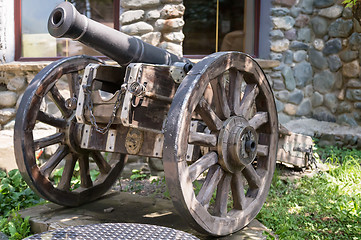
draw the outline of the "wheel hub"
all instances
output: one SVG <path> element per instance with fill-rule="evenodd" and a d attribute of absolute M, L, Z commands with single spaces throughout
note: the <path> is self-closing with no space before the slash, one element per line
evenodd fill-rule
<path fill-rule="evenodd" d="M 65 136 L 65 142 L 71 150 L 72 152 L 77 153 L 82 153 L 85 151 L 83 150 L 82 150 L 80 146 L 82 130 L 82 125 L 77 123 L 76 120 L 75 115 L 72 115 L 67 121 L 67 125 L 65 131 L 64 130 Z"/>
<path fill-rule="evenodd" d="M 257 152 L 258 140 L 258 136 L 254 128 L 250 126 L 247 120 L 242 117 L 236 116 L 230 118 L 225 122 L 219 135 L 218 142 L 218 149 L 220 164 L 225 171 L 233 173 L 233 172 L 242 170 L 246 166 L 252 163 L 256 156 Z"/>

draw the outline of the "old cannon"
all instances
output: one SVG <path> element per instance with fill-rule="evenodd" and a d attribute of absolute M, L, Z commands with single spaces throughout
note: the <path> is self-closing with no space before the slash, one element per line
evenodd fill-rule
<path fill-rule="evenodd" d="M 94 48 L 120 65 L 108 65 L 95 57 L 79 56 L 64 58 L 48 65 L 31 81 L 23 96 L 17 112 L 14 139 L 17 164 L 23 176 L 32 189 L 45 199 L 64 206 L 77 206 L 98 198 L 108 190 L 117 179 L 129 154 L 163 159 L 166 182 L 175 207 L 195 229 L 203 233 L 218 236 L 230 234 L 242 228 L 256 216 L 264 203 L 269 190 L 275 166 L 278 137 L 278 118 L 272 91 L 264 73 L 256 61 L 246 54 L 238 52 L 220 52 L 209 55 L 195 64 L 190 61 L 148 44 L 89 19 L 77 12 L 71 4 L 64 2 L 54 9 L 49 18 L 48 27 L 50 34 L 56 37 L 66 37 L 74 39 Z M 52 135 L 38 135 L 45 128 L 54 130 Z M 45 160 L 38 156 L 44 151 L 50 156 Z M 80 175 L 80 183 L 74 182 L 73 176 Z M 54 176 L 56 171 L 58 180 Z"/>

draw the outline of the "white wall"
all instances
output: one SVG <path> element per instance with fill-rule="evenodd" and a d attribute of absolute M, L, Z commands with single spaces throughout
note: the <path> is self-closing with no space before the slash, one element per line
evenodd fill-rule
<path fill-rule="evenodd" d="M 0 0 L 0 61 L 1 63 L 14 61 L 15 51 L 15 44 L 14 21 L 14 0 Z"/>

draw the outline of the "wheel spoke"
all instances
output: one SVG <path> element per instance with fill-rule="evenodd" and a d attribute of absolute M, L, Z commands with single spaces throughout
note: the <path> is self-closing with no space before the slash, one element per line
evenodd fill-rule
<path fill-rule="evenodd" d="M 233 200 L 233 205 L 234 209 L 241 210 L 242 210 L 246 209 L 247 205 L 247 200 L 244 191 L 243 179 L 241 171 L 237 172 L 233 175 L 231 183 L 231 187 Z"/>
<path fill-rule="evenodd" d="M 79 73 L 77 72 L 74 72 L 67 74 L 67 78 L 69 87 L 70 95 L 72 97 L 78 97 L 79 87 Z"/>
<path fill-rule="evenodd" d="M 217 153 L 213 152 L 209 152 L 203 156 L 191 165 L 189 167 L 189 175 L 191 179 L 192 182 L 196 180 L 199 176 L 202 173 L 209 168 L 214 165 L 218 162 L 218 157 Z"/>
<path fill-rule="evenodd" d="M 263 126 L 263 124 L 268 122 L 268 113 L 266 112 L 259 112 L 251 119 L 250 119 L 249 123 L 254 129 L 258 129 L 262 124 Z"/>
<path fill-rule="evenodd" d="M 236 111 L 236 115 L 240 116 L 244 116 L 247 119 L 249 119 L 249 114 L 259 92 L 259 89 L 257 85 L 255 84 L 248 84 L 246 87 L 244 95 L 241 101 L 241 105 L 238 111 Z"/>
<path fill-rule="evenodd" d="M 92 151 L 91 154 L 95 162 L 99 168 L 100 172 L 103 174 L 107 174 L 111 170 L 111 166 L 109 164 L 104 158 L 101 153 L 97 151 Z"/>
<path fill-rule="evenodd" d="M 48 178 L 53 170 L 56 168 L 61 161 L 63 159 L 64 159 L 69 152 L 69 150 L 68 146 L 62 144 L 50 158 L 48 161 L 47 161 L 40 167 L 40 171 L 44 176 Z"/>
<path fill-rule="evenodd" d="M 228 119 L 230 116 L 231 112 L 229 107 L 228 104 L 225 87 L 222 81 L 223 79 L 223 75 L 222 75 L 215 79 L 216 80 L 211 81 L 211 87 L 212 85 L 214 104 L 215 104 L 218 115 L 221 119 Z"/>
<path fill-rule="evenodd" d="M 232 178 L 232 174 L 228 173 L 225 173 L 219 183 L 217 187 L 216 199 L 215 204 L 214 214 L 215 216 L 224 217 L 227 215 L 227 210 L 228 196 L 230 188 L 230 183 Z"/>
<path fill-rule="evenodd" d="M 209 147 L 215 147 L 217 144 L 217 136 L 213 134 L 202 133 L 198 132 L 190 132 L 188 139 L 188 143 L 191 144 L 204 146 Z"/>
<path fill-rule="evenodd" d="M 61 94 L 60 93 L 57 87 L 54 85 L 51 89 L 50 91 L 52 98 L 54 101 L 54 102 L 65 117 L 70 117 L 72 115 L 73 111 L 69 109 L 66 108 L 65 100 Z"/>
<path fill-rule="evenodd" d="M 235 114 L 236 110 L 240 109 L 241 93 L 241 84 L 243 80 L 243 76 L 242 75 L 238 70 L 234 69 L 230 69 L 229 71 L 230 75 L 229 92 L 228 98 L 229 106 L 231 110 L 231 115 Z"/>
<path fill-rule="evenodd" d="M 43 112 L 44 111 L 39 111 L 37 116 L 37 120 L 41 122 L 60 129 L 65 129 L 67 124 L 66 120 L 65 119 L 57 118 L 48 114 Z"/>
<path fill-rule="evenodd" d="M 59 143 L 63 141 L 65 136 L 65 134 L 60 132 L 61 133 L 56 133 L 52 135 L 42 138 L 35 140 L 34 141 L 34 150 L 36 151 L 45 147 Z"/>
<path fill-rule="evenodd" d="M 202 117 L 202 119 L 211 131 L 216 131 L 220 130 L 222 126 L 222 122 L 216 114 L 211 108 L 208 102 L 202 97 L 202 98 L 197 106 L 198 107 L 194 110 Z"/>
<path fill-rule="evenodd" d="M 257 148 L 257 155 L 260 156 L 265 157 L 263 156 L 268 156 L 269 147 L 266 145 L 258 145 Z"/>
<path fill-rule="evenodd" d="M 254 189 L 258 189 L 261 185 L 262 181 L 260 176 L 258 174 L 252 165 L 247 165 L 242 171 L 242 172 L 248 183 L 250 187 L 250 188 Z"/>
<path fill-rule="evenodd" d="M 58 185 L 57 188 L 64 191 L 69 191 L 71 186 L 71 179 L 73 175 L 76 163 L 77 158 L 73 153 L 70 158 L 66 159 L 66 161 L 64 166 L 63 173 L 60 180 Z"/>
<path fill-rule="evenodd" d="M 88 154 L 83 154 L 85 155 L 81 155 L 79 159 L 78 158 L 80 171 L 81 183 L 81 187 L 86 188 L 92 187 L 93 186 L 92 181 L 90 176 L 89 163 L 89 158 Z"/>
<path fill-rule="evenodd" d="M 224 173 L 224 172 L 219 165 L 213 165 L 209 170 L 204 183 L 200 190 L 198 194 L 197 199 L 205 208 L 209 208 L 209 203 L 216 188 Z"/>

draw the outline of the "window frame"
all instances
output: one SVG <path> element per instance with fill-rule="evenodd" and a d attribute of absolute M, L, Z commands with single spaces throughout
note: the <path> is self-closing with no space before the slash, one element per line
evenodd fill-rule
<path fill-rule="evenodd" d="M 23 0 L 14 0 L 14 17 L 15 45 L 15 61 L 52 61 L 57 60 L 62 58 L 64 58 L 60 56 L 58 57 L 23 57 L 21 56 L 22 50 L 22 37 L 21 12 L 22 14 L 21 7 L 21 1 Z M 119 24 L 120 8 L 120 0 L 113 0 L 113 15 L 114 29 L 115 29 L 119 30 L 120 26 Z M 103 59 L 107 58 L 104 56 L 97 56 Z M 115 10 L 118 9 L 117 11 Z"/>
<path fill-rule="evenodd" d="M 254 41 L 253 52 L 254 52 L 252 56 L 255 57 L 259 57 L 259 52 L 260 28 L 260 24 L 261 18 L 260 20 L 261 14 L 261 0 L 252 0 L 250 1 L 254 1 L 254 14 L 253 18 L 254 24 L 254 33 L 252 37 L 253 37 Z M 196 54 L 192 54 L 188 55 L 184 55 L 184 57 L 192 59 L 201 59 L 207 56 L 208 55 Z"/>
<path fill-rule="evenodd" d="M 15 27 L 14 25 L 15 37 L 15 61 L 52 61 L 57 60 L 63 58 L 63 57 L 21 57 L 22 49 L 22 42 L 21 19 L 21 0 L 14 0 L 14 19 Z M 257 58 L 259 55 L 259 38 L 261 5 L 261 0 L 255 0 L 254 25 L 254 54 Z M 113 16 L 114 28 L 118 30 L 120 29 L 119 16 L 120 18 L 120 0 L 113 0 Z M 201 59 L 207 55 L 195 54 L 190 55 L 184 55 L 184 57 L 194 59 Z M 104 56 L 100 56 L 100 58 L 107 58 Z M 118 9 L 118 11 L 115 10 Z"/>

